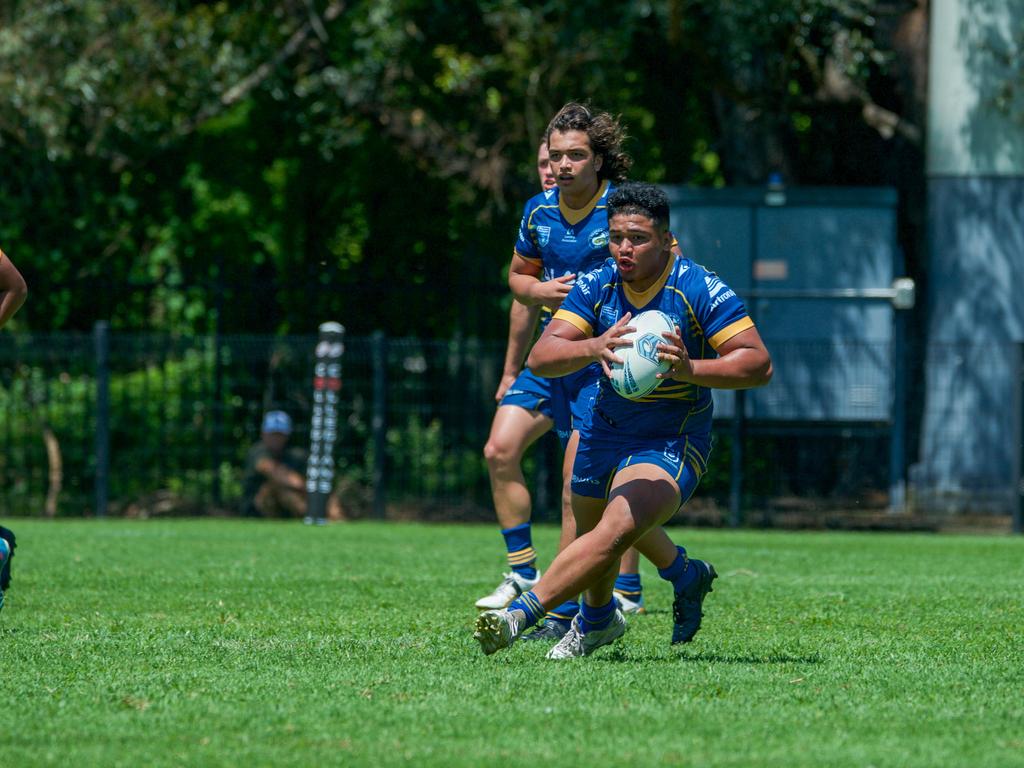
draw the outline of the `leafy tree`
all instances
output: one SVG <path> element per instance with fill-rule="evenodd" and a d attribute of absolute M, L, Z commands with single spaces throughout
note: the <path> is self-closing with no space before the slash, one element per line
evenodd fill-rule
<path fill-rule="evenodd" d="M 536 188 L 531 166 L 535 144 L 550 115 L 566 100 L 583 98 L 623 115 L 632 135 L 636 178 L 712 185 L 761 183 L 769 170 L 780 169 L 795 183 L 884 183 L 920 167 L 917 102 L 902 84 L 913 57 L 897 45 L 899 26 L 919 10 L 914 2 L 851 0 L 665 0 L 609 4 L 601 2 L 482 0 L 472 5 L 435 0 L 277 0 L 245 4 L 109 0 L 55 0 L 44 5 L 0 2 L 0 153 L 6 162 L 0 240 L 26 274 L 34 294 L 19 320 L 34 328 L 87 328 L 98 318 L 110 318 L 116 327 L 188 332 L 309 331 L 325 318 L 339 319 L 357 333 L 380 327 L 397 334 L 502 336 L 508 296 L 503 277 L 521 203 Z"/>

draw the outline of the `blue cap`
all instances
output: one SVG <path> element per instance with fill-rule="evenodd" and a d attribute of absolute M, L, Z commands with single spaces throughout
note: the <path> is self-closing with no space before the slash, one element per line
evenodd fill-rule
<path fill-rule="evenodd" d="M 264 416 L 262 424 L 261 431 L 265 433 L 277 433 L 290 434 L 292 430 L 292 421 L 288 414 L 283 411 L 276 410 L 267 412 Z"/>

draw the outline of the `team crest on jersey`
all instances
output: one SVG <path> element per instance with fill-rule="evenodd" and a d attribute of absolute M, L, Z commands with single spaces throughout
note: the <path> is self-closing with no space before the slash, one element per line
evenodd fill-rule
<path fill-rule="evenodd" d="M 538 225 L 536 229 L 537 233 L 538 241 L 541 247 L 547 246 L 550 240 L 551 227 L 542 225 Z"/>
<path fill-rule="evenodd" d="M 598 229 L 593 232 L 590 237 L 590 245 L 596 249 L 607 247 L 609 242 L 609 237 L 607 229 Z"/>
<path fill-rule="evenodd" d="M 610 326 L 614 325 L 618 318 L 618 312 L 614 306 L 606 306 L 601 309 L 600 317 L 600 321 L 602 325 L 610 327 Z"/>

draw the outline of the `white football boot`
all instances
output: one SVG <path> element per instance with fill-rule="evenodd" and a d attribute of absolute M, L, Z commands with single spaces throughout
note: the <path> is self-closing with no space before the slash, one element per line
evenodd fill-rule
<path fill-rule="evenodd" d="M 509 647 L 513 644 L 522 632 L 525 616 L 523 612 L 518 610 L 512 611 L 502 609 L 485 611 L 478 616 L 475 623 L 474 637 L 480 644 L 485 655 L 490 655 L 501 649 Z"/>
<path fill-rule="evenodd" d="M 499 610 L 505 608 L 520 595 L 530 590 L 539 583 L 542 573 L 538 570 L 535 579 L 527 579 L 514 572 L 505 573 L 503 580 L 490 594 L 477 600 L 475 604 L 476 608 L 483 610 Z"/>
<path fill-rule="evenodd" d="M 591 654 L 597 649 L 613 642 L 622 636 L 626 630 L 625 618 L 620 610 L 616 609 L 608 626 L 600 630 L 592 630 L 584 634 L 579 630 L 583 619 L 578 615 L 573 619 L 570 629 L 562 639 L 548 652 L 546 657 L 550 659 L 565 659 L 586 656 Z"/>
<path fill-rule="evenodd" d="M 636 615 L 646 613 L 643 595 L 635 602 L 623 594 L 617 591 L 613 593 L 618 607 L 624 615 Z"/>

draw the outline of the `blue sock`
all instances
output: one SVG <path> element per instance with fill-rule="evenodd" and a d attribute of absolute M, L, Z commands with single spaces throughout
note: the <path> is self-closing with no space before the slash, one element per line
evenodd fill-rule
<path fill-rule="evenodd" d="M 609 625 L 613 617 L 616 607 L 614 599 L 612 599 L 606 604 L 599 607 L 593 607 L 582 601 L 580 609 L 580 629 L 583 634 L 592 631 L 603 629 Z"/>
<path fill-rule="evenodd" d="M 536 553 L 532 545 L 531 523 L 527 522 L 518 526 L 501 531 L 506 543 L 508 562 L 513 571 L 524 578 L 532 580 L 536 578 L 537 572 L 535 565 Z"/>
<path fill-rule="evenodd" d="M 657 570 L 660 577 L 672 583 L 676 594 L 684 590 L 693 580 L 696 576 L 696 568 L 689 568 L 689 563 L 685 548 L 677 546 L 678 553 L 676 559 L 667 568 Z"/>
<path fill-rule="evenodd" d="M 526 617 L 523 629 L 530 627 L 537 623 L 545 614 L 545 610 L 532 590 L 521 595 L 517 598 L 508 606 L 508 610 L 519 610 L 523 612 Z"/>
<path fill-rule="evenodd" d="M 640 573 L 620 573 L 617 577 L 614 586 L 614 591 L 620 593 L 633 602 L 639 602 L 642 598 L 642 588 Z"/>
<path fill-rule="evenodd" d="M 578 601 L 574 600 L 564 602 L 547 613 L 546 621 L 559 621 L 567 626 L 580 611 L 580 605 Z"/>

